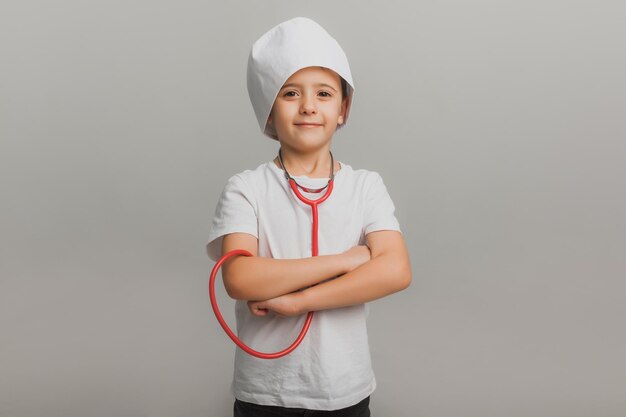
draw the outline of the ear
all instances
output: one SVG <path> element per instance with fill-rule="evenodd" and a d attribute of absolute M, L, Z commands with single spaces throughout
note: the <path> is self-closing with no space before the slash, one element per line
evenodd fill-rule
<path fill-rule="evenodd" d="M 347 99 L 343 99 L 342 102 L 341 107 L 340 114 L 338 118 L 338 124 L 340 125 L 344 123 L 345 116 L 347 107 Z"/>

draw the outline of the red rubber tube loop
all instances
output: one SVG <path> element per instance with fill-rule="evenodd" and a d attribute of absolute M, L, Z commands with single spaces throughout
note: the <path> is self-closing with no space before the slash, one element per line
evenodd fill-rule
<path fill-rule="evenodd" d="M 253 356 L 263 359 L 275 359 L 286 355 L 293 351 L 302 341 L 307 332 L 312 320 L 313 312 L 309 312 L 303 327 L 300 333 L 294 342 L 288 347 L 281 351 L 273 353 L 265 353 L 254 350 L 241 341 L 234 332 L 230 329 L 219 310 L 215 294 L 214 285 L 215 280 L 218 270 L 226 260 L 232 257 L 241 255 L 246 256 L 252 256 L 251 252 L 241 249 L 237 249 L 228 252 L 219 259 L 212 270 L 209 282 L 209 293 L 212 307 L 216 317 L 221 326 L 234 343 L 247 353 Z"/>
<path fill-rule="evenodd" d="M 308 312 L 304 325 L 300 333 L 294 342 L 288 347 L 281 351 L 273 353 L 264 353 L 253 349 L 240 340 L 236 334 L 229 328 L 218 307 L 217 300 L 215 294 L 214 285 L 217 273 L 225 261 L 234 256 L 253 256 L 249 251 L 241 249 L 236 249 L 226 253 L 217 261 L 212 270 L 209 281 L 209 294 L 212 308 L 217 319 L 222 328 L 235 344 L 248 354 L 263 359 L 277 359 L 290 353 L 297 348 L 304 338 L 310 326 L 314 312 Z M 323 196 L 316 200 L 311 200 L 307 198 L 300 193 L 294 180 L 290 180 L 289 182 L 292 189 L 300 200 L 306 204 L 310 205 L 312 209 L 312 256 L 318 256 L 318 212 L 317 205 L 326 200 L 331 194 L 333 187 L 333 181 L 330 181 L 326 192 Z"/>

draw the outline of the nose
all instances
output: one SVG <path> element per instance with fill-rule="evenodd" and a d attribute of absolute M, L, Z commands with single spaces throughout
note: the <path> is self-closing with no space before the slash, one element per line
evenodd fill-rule
<path fill-rule="evenodd" d="M 301 113 L 307 114 L 311 114 L 316 113 L 317 108 L 316 105 L 315 99 L 309 94 L 303 94 L 302 96 L 300 108 Z"/>

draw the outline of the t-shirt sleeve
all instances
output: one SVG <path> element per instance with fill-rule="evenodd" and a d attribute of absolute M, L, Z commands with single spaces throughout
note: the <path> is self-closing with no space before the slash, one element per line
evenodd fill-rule
<path fill-rule="evenodd" d="M 371 232 L 385 230 L 390 230 L 401 231 L 398 221 L 395 216 L 395 206 L 385 186 L 381 176 L 375 172 L 370 172 L 368 179 L 368 185 L 365 199 L 364 210 L 364 219 L 363 234 L 366 235 Z"/>
<path fill-rule="evenodd" d="M 223 237 L 228 234 L 238 232 L 248 233 L 258 238 L 258 228 L 256 200 L 247 183 L 238 175 L 234 175 L 228 181 L 218 201 L 210 229 L 206 248 L 208 256 L 215 262 L 221 257 L 221 249 Z"/>

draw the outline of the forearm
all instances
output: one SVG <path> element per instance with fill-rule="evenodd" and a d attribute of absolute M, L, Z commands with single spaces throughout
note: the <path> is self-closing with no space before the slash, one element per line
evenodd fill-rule
<path fill-rule="evenodd" d="M 296 301 L 300 313 L 350 306 L 372 301 L 402 290 L 408 287 L 411 281 L 411 269 L 407 257 L 388 253 L 375 258 L 352 271 L 333 280 L 318 285 L 292 295 Z"/>
<path fill-rule="evenodd" d="M 370 250 L 365 246 L 356 246 L 340 254 L 328 255 L 298 259 L 275 259 L 258 256 L 258 241 L 256 237 L 245 233 L 233 233 L 225 236 L 222 243 L 222 253 L 227 253 L 235 249 L 245 249 L 253 256 L 239 256 L 231 258 L 223 264 L 222 273 L 226 290 L 231 297 L 240 300 L 266 300 L 310 286 L 353 270 L 370 259 Z"/>
<path fill-rule="evenodd" d="M 326 255 L 299 259 L 276 259 L 254 256 L 250 257 L 240 256 L 225 263 L 223 270 L 224 281 L 228 294 L 233 298 L 243 300 L 266 300 L 311 286 L 346 272 L 347 268 L 345 259 L 342 255 Z"/>
<path fill-rule="evenodd" d="M 249 302 L 248 306 L 252 314 L 258 316 L 265 316 L 271 311 L 280 315 L 290 316 L 302 314 L 309 311 L 315 311 L 345 307 L 365 303 L 391 294 L 409 287 L 412 275 L 408 253 L 401 234 L 397 231 L 384 230 L 370 233 L 366 237 L 371 254 L 371 260 L 359 263 L 355 268 L 351 268 L 347 273 L 337 278 L 306 289 L 262 301 Z"/>

